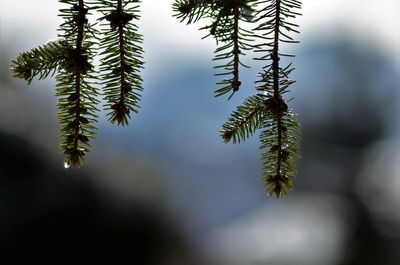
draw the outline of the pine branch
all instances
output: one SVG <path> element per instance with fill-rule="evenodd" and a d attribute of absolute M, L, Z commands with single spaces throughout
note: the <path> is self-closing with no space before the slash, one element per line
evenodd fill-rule
<path fill-rule="evenodd" d="M 142 85 L 142 80 L 140 76 L 140 71 L 143 67 L 142 55 L 143 51 L 141 47 L 142 41 L 142 37 L 137 31 L 137 26 L 131 22 L 140 18 L 137 5 L 131 7 L 130 4 L 139 4 L 139 0 L 119 0 L 115 2 L 101 0 L 99 2 L 103 7 L 101 10 L 104 15 L 100 20 L 107 21 L 106 26 L 102 31 L 104 37 L 101 42 L 102 55 L 101 66 L 103 84 L 106 103 L 106 108 L 110 110 L 108 114 L 110 121 L 119 125 L 127 125 L 130 117 L 130 112 L 138 112 L 140 96 L 139 92 L 143 90 Z"/>
<path fill-rule="evenodd" d="M 301 2 L 297 0 L 262 0 L 256 4 L 255 0 L 176 0 L 173 6 L 177 18 L 190 24 L 202 18 L 208 18 L 212 23 L 200 29 L 209 31 L 205 37 L 211 36 L 216 40 L 218 47 L 215 52 L 215 60 L 223 62 L 214 68 L 223 69 L 217 76 L 229 76 L 218 83 L 223 87 L 216 89 L 216 97 L 231 92 L 230 98 L 240 87 L 239 69 L 242 64 L 241 58 L 243 51 L 255 49 L 264 55 L 256 59 L 268 62 L 261 73 L 256 89 L 263 92 L 246 99 L 231 116 L 222 128 L 221 135 L 225 142 L 238 143 L 253 135 L 257 130 L 262 129 L 260 136 L 265 184 L 269 194 L 281 197 L 293 189 L 293 180 L 296 174 L 296 160 L 299 156 L 300 126 L 283 96 L 294 82 L 288 77 L 294 69 L 291 63 L 282 68 L 281 57 L 294 57 L 279 51 L 281 42 L 298 43 L 289 34 L 293 32 L 298 34 L 297 25 L 288 21 L 300 14 L 294 11 L 301 8 Z M 84 0 L 58 0 L 69 7 L 59 10 L 64 21 L 60 27 L 59 40 L 44 45 L 21 54 L 10 64 L 15 77 L 25 79 L 29 84 L 36 75 L 41 79 L 57 73 L 57 81 L 56 94 L 59 98 L 58 106 L 61 129 L 61 150 L 66 154 L 65 165 L 78 167 L 82 165 L 86 154 L 91 148 L 89 140 L 95 136 L 97 116 L 98 92 L 94 85 L 96 78 L 92 61 L 95 54 L 94 47 L 98 33 L 88 21 L 86 17 L 89 11 L 88 0 L 85 5 Z M 143 67 L 142 37 L 137 31 L 137 26 L 131 21 L 139 19 L 138 8 L 139 0 L 93 0 L 97 6 L 90 9 L 99 9 L 104 15 L 99 19 L 107 25 L 102 31 L 104 37 L 101 41 L 102 56 L 100 69 L 106 103 L 111 122 L 127 126 L 131 111 L 138 112 L 142 79 L 139 72 Z M 259 26 L 255 30 L 258 34 L 243 29 L 242 23 L 259 22 Z M 255 35 L 264 42 L 255 46 L 251 44 Z M 254 16 L 255 6 L 264 6 Z"/>
<path fill-rule="evenodd" d="M 254 134 L 256 130 L 260 129 L 262 125 L 262 121 L 264 117 L 267 113 L 263 95 L 255 95 L 248 98 L 238 107 L 236 111 L 233 112 L 227 122 L 222 126 L 221 136 L 225 143 L 232 141 L 232 143 L 239 143 Z"/>
<path fill-rule="evenodd" d="M 288 78 L 293 69 L 290 63 L 286 68 L 281 68 L 280 64 L 281 56 L 287 56 L 279 52 L 279 46 L 281 42 L 296 42 L 284 31 L 290 31 L 299 32 L 291 29 L 298 26 L 285 20 L 295 17 L 298 14 L 291 9 L 302 7 L 298 0 L 272 0 L 270 1 L 263 1 L 258 4 L 267 3 L 266 7 L 260 11 L 260 16 L 258 20 L 262 22 L 255 30 L 263 33 L 260 37 L 268 42 L 260 46 L 258 52 L 262 52 L 268 54 L 259 60 L 271 61 L 261 74 L 260 86 L 256 88 L 263 91 L 270 98 L 265 102 L 270 114 L 264 123 L 264 130 L 261 134 L 261 148 L 269 150 L 262 153 L 263 165 L 264 170 L 263 177 L 266 182 L 267 190 L 278 197 L 287 194 L 293 187 L 293 179 L 296 174 L 296 164 L 295 159 L 299 157 L 299 125 L 294 116 L 288 109 L 287 103 L 282 96 L 288 91 L 288 87 L 295 82 Z M 272 33 L 272 38 L 268 37 Z"/>
<path fill-rule="evenodd" d="M 95 128 L 92 124 L 96 121 L 96 106 L 99 102 L 96 98 L 98 92 L 90 80 L 95 78 L 92 64 L 89 61 L 93 56 L 92 48 L 94 44 L 89 37 L 96 34 L 88 22 L 86 15 L 89 9 L 85 4 L 83 0 L 76 1 L 72 0 L 61 0 L 59 1 L 70 6 L 69 8 L 59 10 L 64 21 L 60 28 L 60 37 L 66 40 L 74 48 L 65 50 L 63 53 L 66 61 L 65 68 L 60 71 L 57 76 L 57 95 L 59 98 L 58 109 L 59 107 L 59 117 L 61 128 L 61 150 L 66 154 L 65 165 L 67 167 L 71 166 L 80 167 L 83 163 L 86 153 L 90 151 L 91 147 L 88 140 L 95 137 Z"/>
<path fill-rule="evenodd" d="M 186 20 L 188 24 L 194 23 L 202 18 L 210 16 L 212 13 L 213 0 L 176 0 L 173 5 L 174 16 L 182 22 Z"/>
<path fill-rule="evenodd" d="M 253 8 L 253 1 L 249 0 L 245 1 L 222 1 L 219 8 L 219 11 L 214 22 L 210 25 L 203 28 L 204 29 L 210 29 L 210 32 L 221 46 L 216 49 L 214 60 L 226 61 L 214 68 L 223 69 L 223 72 L 215 74 L 218 76 L 230 76 L 217 83 L 223 86 L 215 90 L 215 96 L 219 96 L 230 93 L 229 99 L 239 90 L 241 83 L 239 76 L 239 65 L 247 68 L 249 67 L 241 63 L 240 56 L 245 55 L 244 51 L 248 51 L 253 49 L 252 42 L 253 33 L 244 29 L 240 25 L 243 23 L 247 23 L 251 21 L 251 19 L 248 14 Z"/>
<path fill-rule="evenodd" d="M 269 194 L 281 197 L 285 195 L 293 189 L 293 179 L 297 173 L 296 159 L 300 158 L 298 153 L 300 136 L 300 125 L 297 121 L 292 113 L 288 111 L 285 115 L 279 116 L 271 115 L 264 120 L 262 126 L 264 130 L 260 134 L 261 147 L 259 148 L 266 150 L 262 152 L 261 157 L 263 161 L 263 178 L 265 181 L 266 188 Z"/>
<path fill-rule="evenodd" d="M 63 53 L 64 50 L 70 49 L 70 47 L 66 41 L 60 39 L 55 41 L 51 41 L 37 48 L 34 48 L 27 52 L 24 52 L 18 55 L 16 59 L 12 60 L 10 67 L 11 71 L 13 71 L 13 76 L 19 78 L 26 80 L 29 85 L 34 77 L 39 76 L 39 80 L 45 78 L 49 76 L 53 76 L 57 70 L 65 64 L 65 59 Z"/>
<path fill-rule="evenodd" d="M 262 129 L 260 136 L 263 165 L 263 176 L 268 193 L 280 197 L 287 194 L 293 187 L 293 179 L 297 173 L 296 164 L 296 159 L 300 157 L 299 152 L 300 125 L 296 120 L 294 115 L 289 109 L 283 95 L 294 81 L 289 79 L 289 75 L 294 69 L 290 64 L 283 69 L 280 65 L 281 56 L 290 56 L 279 52 L 280 42 L 295 42 L 285 31 L 299 32 L 294 29 L 298 26 L 286 20 L 299 14 L 291 10 L 295 8 L 301 8 L 301 3 L 296 0 L 267 0 L 256 3 L 258 6 L 267 5 L 258 12 L 256 21 L 261 23 L 254 31 L 262 33 L 256 36 L 266 42 L 257 46 L 257 51 L 266 54 L 257 60 L 264 60 L 268 62 L 260 76 L 257 89 L 264 94 L 250 97 L 234 112 L 227 123 L 223 125 L 222 136 L 225 142 L 232 139 L 234 143 L 242 141 L 253 134 L 258 129 Z"/>
<path fill-rule="evenodd" d="M 212 23 L 201 28 L 201 30 L 207 30 L 208 34 L 202 38 L 212 36 L 220 46 L 215 51 L 215 56 L 213 60 L 223 62 L 213 68 L 222 69 L 222 71 L 214 75 L 218 76 L 229 76 L 216 84 L 222 86 L 216 89 L 215 96 L 220 96 L 231 92 L 229 99 L 239 90 L 241 83 L 239 76 L 240 65 L 244 67 L 249 67 L 241 63 L 240 56 L 244 55 L 244 51 L 252 50 L 253 46 L 251 45 L 253 33 L 244 29 L 240 24 L 251 22 L 254 5 L 255 0 L 176 0 L 173 7 L 177 13 L 176 17 L 181 19 L 181 21 L 186 20 L 188 24 L 198 21 L 201 17 L 211 19 Z"/>

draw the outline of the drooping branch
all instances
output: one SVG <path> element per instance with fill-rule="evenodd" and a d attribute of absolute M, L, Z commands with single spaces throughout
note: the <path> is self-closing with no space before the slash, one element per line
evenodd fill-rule
<path fill-rule="evenodd" d="M 125 105 L 125 96 L 128 91 L 126 88 L 125 79 L 125 69 L 124 69 L 126 64 L 125 59 L 125 44 L 124 27 L 123 23 L 119 22 L 118 25 L 119 47 L 120 53 L 120 96 L 119 101 L 112 106 L 116 111 L 116 120 L 118 124 L 124 124 L 126 121 L 123 116 L 125 113 L 130 119 L 129 113 L 129 109 Z M 119 17 L 121 17 L 123 13 L 122 4 L 122 0 L 118 0 L 117 15 Z"/>
<path fill-rule="evenodd" d="M 81 115 L 81 76 L 86 70 L 82 69 L 78 69 L 79 66 L 74 69 L 75 81 L 75 93 L 76 97 L 75 104 L 75 120 L 77 121 L 75 125 L 74 140 L 73 149 L 76 152 L 77 159 L 74 158 L 74 151 L 71 153 L 71 157 L 70 161 L 74 166 L 79 164 L 79 159 L 77 158 L 81 156 L 79 153 L 79 135 L 81 124 L 84 120 L 80 119 Z M 75 56 L 77 57 L 79 61 L 83 60 L 82 48 L 84 32 L 84 26 L 86 18 L 87 9 L 84 6 L 83 0 L 79 0 L 79 3 L 76 9 L 77 9 L 78 13 L 76 17 L 76 21 L 78 34 L 76 42 L 76 52 Z"/>
<path fill-rule="evenodd" d="M 201 17 L 211 19 L 211 23 L 201 28 L 203 30 L 207 30 L 207 35 L 203 38 L 211 36 L 216 40 L 218 46 L 215 52 L 214 60 L 221 63 L 213 68 L 222 70 L 214 75 L 226 77 L 216 84 L 222 86 L 215 90 L 215 96 L 221 96 L 230 93 L 229 99 L 238 91 L 241 85 L 239 74 L 240 66 L 249 67 L 241 63 L 241 56 L 245 55 L 243 51 L 248 51 L 253 49 L 252 40 L 253 33 L 244 29 L 242 26 L 247 23 L 251 23 L 252 19 L 251 13 L 253 12 L 255 0 L 176 0 L 173 7 L 177 17 L 182 21 L 186 19 L 188 24 L 198 21 Z"/>
<path fill-rule="evenodd" d="M 127 125 L 129 120 L 131 111 L 138 112 L 140 96 L 139 92 L 143 90 L 141 83 L 140 70 L 143 66 L 142 55 L 143 51 L 141 47 L 142 37 L 137 31 L 137 26 L 132 23 L 133 20 L 139 18 L 138 11 L 138 5 L 131 7 L 128 4 L 137 4 L 141 1 L 135 0 L 118 0 L 116 5 L 109 1 L 101 1 L 104 8 L 101 9 L 104 15 L 99 21 L 108 21 L 108 27 L 101 29 L 104 37 L 101 43 L 102 55 L 101 66 L 105 96 L 106 106 L 110 111 L 108 114 L 110 121 L 119 125 Z"/>
<path fill-rule="evenodd" d="M 59 39 L 61 40 L 51 41 L 37 48 L 34 48 L 27 52 L 24 52 L 18 55 L 18 57 L 11 62 L 10 68 L 14 75 L 14 77 L 20 78 L 26 80 L 30 84 L 34 77 L 39 76 L 39 79 L 43 79 L 49 76 L 53 76 L 58 69 L 62 68 L 65 63 L 65 59 L 63 53 L 64 50 L 71 48 L 66 41 Z"/>
<path fill-rule="evenodd" d="M 289 75 L 293 70 L 290 63 L 286 68 L 281 67 L 281 56 L 290 56 L 280 53 L 280 42 L 295 42 L 285 31 L 299 32 L 291 28 L 298 26 L 286 20 L 299 14 L 291 9 L 302 7 L 298 0 L 265 0 L 257 3 L 259 7 L 265 5 L 258 13 L 256 20 L 259 24 L 255 30 L 257 36 L 263 43 L 256 45 L 256 52 L 262 53 L 262 56 L 256 59 L 268 62 L 261 73 L 261 78 L 258 82 L 257 90 L 262 91 L 262 94 L 255 96 L 263 104 L 248 104 L 254 100 L 250 97 L 232 115 L 228 122 L 223 125 L 222 136 L 225 141 L 232 139 L 234 143 L 244 140 L 259 129 L 263 130 L 260 135 L 261 147 L 264 150 L 261 155 L 263 162 L 263 177 L 268 193 L 280 197 L 288 193 L 293 187 L 293 179 L 296 174 L 296 160 L 299 156 L 299 143 L 300 127 L 293 113 L 288 107 L 283 95 L 294 81 L 289 79 Z"/>
<path fill-rule="evenodd" d="M 66 49 L 62 52 L 65 59 L 65 65 L 64 69 L 60 70 L 57 76 L 57 95 L 59 98 L 59 116 L 61 128 L 61 150 L 66 154 L 65 165 L 67 167 L 71 166 L 80 167 L 83 163 L 86 153 L 90 151 L 89 139 L 94 137 L 95 133 L 95 127 L 91 124 L 96 122 L 96 115 L 98 100 L 95 98 L 98 93 L 89 80 L 95 77 L 92 75 L 93 67 L 89 61 L 89 57 L 93 56 L 92 48 L 93 44 L 90 40 L 90 35 L 94 35 L 90 25 L 86 16 L 89 10 L 83 0 L 76 1 L 68 0 L 61 0 L 62 3 L 68 4 L 70 8 L 60 10 L 65 23 L 62 24 L 60 30 L 60 37 L 68 42 L 73 48 Z"/>
<path fill-rule="evenodd" d="M 299 0 L 250 0 L 176 0 L 173 6 L 178 18 L 190 24 L 202 18 L 208 18 L 211 23 L 201 28 L 218 42 L 214 60 L 220 62 L 215 68 L 222 70 L 215 75 L 225 77 L 218 85 L 222 86 L 215 91 L 217 97 L 231 92 L 229 98 L 240 89 L 241 83 L 239 74 L 243 56 L 245 51 L 254 49 L 263 55 L 256 59 L 267 62 L 261 73 L 256 89 L 262 93 L 250 97 L 234 111 L 222 128 L 221 135 L 225 142 L 239 143 L 261 129 L 260 137 L 263 163 L 263 176 L 268 192 L 279 197 L 288 193 L 293 187 L 293 180 L 296 174 L 296 160 L 299 156 L 299 144 L 300 126 L 283 96 L 294 82 L 288 77 L 294 69 L 290 63 L 284 68 L 281 58 L 293 56 L 279 52 L 281 42 L 296 43 L 289 33 L 298 33 L 297 25 L 289 21 L 299 15 L 295 10 L 302 7 Z M 61 149 L 66 155 L 66 166 L 80 167 L 87 152 L 91 149 L 89 139 L 94 137 L 97 107 L 99 92 L 93 83 L 97 76 L 91 62 L 95 54 L 93 37 L 99 42 L 102 53 L 100 72 L 109 119 L 119 125 L 127 125 L 131 112 L 138 112 L 142 82 L 140 71 L 143 67 L 142 37 L 133 22 L 139 18 L 138 12 L 139 0 L 96 0 L 92 2 L 81 0 L 58 0 L 69 7 L 60 10 L 63 21 L 60 28 L 59 40 L 21 54 L 11 65 L 14 75 L 29 82 L 37 75 L 40 79 L 57 73 L 57 91 L 60 123 L 61 127 Z M 87 16 L 90 9 L 100 10 L 103 14 L 100 20 L 103 25 L 101 41 L 98 33 L 88 21 Z M 260 23 L 254 31 L 244 30 L 243 25 L 255 22 Z M 263 42 L 254 46 L 252 37 L 256 37 Z"/>
<path fill-rule="evenodd" d="M 280 67 L 279 63 L 280 59 L 279 54 L 279 46 L 280 28 L 281 20 L 280 22 L 281 10 L 281 0 L 276 0 L 274 32 L 274 43 L 272 55 L 273 82 L 273 88 L 274 92 L 273 97 L 274 102 L 280 102 L 282 101 L 279 84 L 280 76 L 279 78 Z M 283 158 L 282 151 L 282 132 L 283 128 L 282 121 L 282 116 L 287 108 L 281 110 L 283 111 L 278 111 L 275 116 L 277 125 L 277 155 L 276 178 L 278 179 L 276 187 L 273 192 L 278 196 L 280 196 L 281 192 L 280 184 L 279 183 L 282 178 L 281 166 Z M 280 104 L 278 108 L 281 108 Z"/>
<path fill-rule="evenodd" d="M 234 15 L 233 36 L 232 35 L 233 43 L 233 50 L 232 52 L 234 57 L 233 60 L 233 71 L 232 90 L 232 94 L 230 97 L 237 91 L 238 91 L 241 84 L 241 83 L 239 79 L 239 56 L 240 52 L 239 45 L 239 25 L 240 11 L 239 6 L 235 6 L 233 11 Z"/>
<path fill-rule="evenodd" d="M 257 88 L 263 90 L 268 99 L 265 102 L 268 113 L 261 138 L 263 148 L 268 150 L 261 155 L 264 161 L 264 171 L 263 176 L 266 182 L 266 186 L 270 193 L 279 197 L 288 193 L 293 187 L 293 179 L 296 174 L 296 167 L 295 158 L 299 157 L 298 152 L 299 130 L 299 126 L 282 95 L 285 93 L 289 85 L 294 82 L 287 77 L 294 70 L 289 66 L 283 69 L 281 66 L 281 54 L 279 48 L 280 43 L 287 40 L 292 41 L 291 37 L 284 33 L 284 30 L 290 31 L 295 24 L 287 22 L 286 18 L 296 16 L 292 9 L 301 7 L 300 2 L 296 0 L 272 0 L 269 4 L 261 13 L 260 20 L 262 23 L 256 30 L 263 32 L 268 31 L 260 36 L 263 40 L 267 39 L 266 35 L 273 33 L 272 41 L 263 45 L 267 48 L 257 51 L 266 52 L 270 55 L 260 59 L 265 60 L 270 60 L 271 63 L 265 67 L 265 72 L 261 74 L 262 79 L 259 82 L 263 84 Z M 263 22 L 265 18 L 267 21 Z"/>
<path fill-rule="evenodd" d="M 265 114 L 264 96 L 260 95 L 255 95 L 246 99 L 244 103 L 238 107 L 236 111 L 233 112 L 227 122 L 223 126 L 221 133 L 221 135 L 225 143 L 231 141 L 234 143 L 239 143 L 255 133 L 262 125 L 263 118 Z"/>

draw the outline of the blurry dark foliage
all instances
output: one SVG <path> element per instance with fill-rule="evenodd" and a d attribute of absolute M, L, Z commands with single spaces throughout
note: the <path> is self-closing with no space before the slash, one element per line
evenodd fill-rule
<path fill-rule="evenodd" d="M 128 258 L 129 264 L 194 264 L 193 260 L 189 262 L 188 250 L 180 231 L 167 221 L 159 209 L 143 203 L 131 203 L 120 206 L 107 195 L 98 191 L 90 182 L 87 177 L 90 172 L 83 170 L 64 170 L 59 166 L 53 166 L 52 160 L 49 156 L 43 155 L 43 150 L 20 137 L 0 132 L 0 252 L 5 253 L 31 253 L 42 258 L 58 255 L 59 259 L 66 257 L 90 256 L 93 261 L 101 261 L 101 256 L 96 255 L 101 253 L 121 258 Z"/>

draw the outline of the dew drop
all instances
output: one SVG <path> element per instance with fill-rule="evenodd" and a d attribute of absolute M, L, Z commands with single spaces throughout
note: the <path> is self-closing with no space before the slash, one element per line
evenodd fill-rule
<path fill-rule="evenodd" d="M 64 168 L 66 169 L 70 168 L 70 164 L 66 162 L 64 162 Z"/>

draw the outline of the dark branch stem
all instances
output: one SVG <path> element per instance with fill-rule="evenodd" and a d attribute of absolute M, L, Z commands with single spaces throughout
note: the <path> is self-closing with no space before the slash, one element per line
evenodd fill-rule
<path fill-rule="evenodd" d="M 241 83 L 239 79 L 239 56 L 240 52 L 239 47 L 239 20 L 240 12 L 239 7 L 237 4 L 234 8 L 234 18 L 233 45 L 234 43 L 233 52 L 234 57 L 233 64 L 233 73 L 234 77 L 232 83 L 233 93 L 239 90 L 240 85 Z"/>
<path fill-rule="evenodd" d="M 280 16 L 280 8 L 281 0 L 276 0 L 276 13 L 275 22 L 274 35 L 274 39 L 272 59 L 273 77 L 274 93 L 274 97 L 277 101 L 280 96 L 279 87 L 279 63 L 280 59 L 279 54 L 279 36 Z"/>
<path fill-rule="evenodd" d="M 279 54 L 279 32 L 280 22 L 281 4 L 281 0 L 276 0 L 276 9 L 274 35 L 274 43 L 272 57 L 273 81 L 274 94 L 273 97 L 276 103 L 280 102 L 280 97 L 281 97 L 280 93 L 279 84 L 279 67 L 280 69 L 279 63 L 280 59 Z M 282 149 L 282 114 L 280 110 L 277 116 L 278 130 L 277 129 L 278 137 L 278 149 L 277 170 L 277 177 L 280 178 L 281 176 Z"/>
<path fill-rule="evenodd" d="M 79 141 L 80 120 L 81 108 L 81 81 L 82 69 L 76 69 L 75 74 L 75 87 L 76 99 L 76 109 L 75 118 L 77 122 L 75 129 L 74 148 L 76 150 L 78 149 Z M 76 44 L 76 53 L 78 57 L 82 60 L 82 49 L 84 34 L 84 30 L 85 18 L 86 14 L 83 0 L 79 0 L 78 7 L 78 15 L 77 22 L 78 32 Z"/>
<path fill-rule="evenodd" d="M 118 28 L 119 41 L 120 59 L 120 86 L 121 84 L 120 93 L 120 102 L 124 102 L 125 94 L 125 89 L 123 88 L 125 85 L 125 47 L 124 49 L 125 44 L 123 28 L 124 25 L 121 23 L 119 23 Z M 118 0 L 117 13 L 119 18 L 121 16 L 123 11 L 122 8 L 122 0 Z"/>
<path fill-rule="evenodd" d="M 79 0 L 78 11 L 78 20 L 77 18 L 78 33 L 76 45 L 76 49 L 79 55 L 80 54 L 82 53 L 83 36 L 84 30 L 85 17 L 86 15 L 84 4 L 84 0 Z"/>

